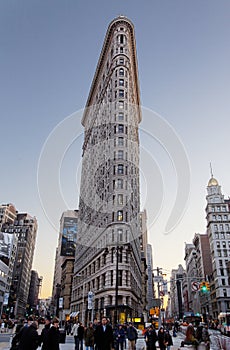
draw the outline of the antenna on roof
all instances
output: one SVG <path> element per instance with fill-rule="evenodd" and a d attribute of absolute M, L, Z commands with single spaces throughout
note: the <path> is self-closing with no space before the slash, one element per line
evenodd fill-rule
<path fill-rule="evenodd" d="M 211 176 L 213 179 L 213 176 L 212 165 L 210 161 L 210 168 Z"/>

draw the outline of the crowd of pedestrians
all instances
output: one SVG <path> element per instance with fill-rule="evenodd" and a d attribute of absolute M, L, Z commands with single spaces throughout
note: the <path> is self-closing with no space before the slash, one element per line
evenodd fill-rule
<path fill-rule="evenodd" d="M 136 347 L 137 336 L 138 337 L 136 328 L 131 323 L 126 326 L 122 325 L 119 325 L 113 329 L 109 319 L 103 316 L 100 322 L 96 319 L 94 319 L 94 322 L 90 322 L 88 326 L 84 328 L 82 324 L 77 322 L 72 326 L 71 333 L 74 337 L 75 346 L 75 350 L 83 350 L 83 339 L 85 346 L 86 350 L 122 350 L 126 349 L 126 339 L 128 339 L 128 350 L 134 350 Z"/>
<path fill-rule="evenodd" d="M 43 350 L 59 350 L 60 331 L 59 330 L 59 319 L 55 316 L 52 320 L 48 317 L 46 318 L 44 327 L 40 335 L 38 333 L 38 321 L 32 317 L 29 317 L 27 322 L 23 323 L 24 322 L 19 322 L 16 327 L 15 332 L 13 336 L 10 350 L 36 350 L 39 346 Z"/>
<path fill-rule="evenodd" d="M 158 334 L 156 331 L 154 325 L 150 325 L 147 329 L 145 333 L 145 338 L 147 350 L 156 350 L 157 347 L 156 346 L 157 341 L 158 341 L 159 349 L 162 350 L 170 350 L 171 346 L 172 345 L 173 345 L 172 337 L 168 329 L 165 330 L 162 326 L 158 331 Z"/>
<path fill-rule="evenodd" d="M 119 324 L 113 329 L 109 319 L 103 316 L 99 323 L 96 318 L 85 327 L 81 322 L 76 321 L 75 323 L 69 322 L 65 323 L 65 331 L 74 337 L 74 350 L 83 350 L 83 343 L 86 350 L 126 350 L 126 340 L 128 344 L 127 350 L 135 350 L 138 337 L 137 330 L 132 323 L 124 325 Z M 45 319 L 45 324 L 39 335 L 38 330 L 38 322 L 30 316 L 26 322 L 20 322 L 16 325 L 10 350 L 35 350 L 41 347 L 41 350 L 59 350 L 61 335 L 59 328 L 59 319 L 55 317 L 51 319 L 48 315 Z M 157 341 L 159 350 L 170 350 L 171 345 L 173 345 L 172 337 L 169 332 L 162 327 L 156 332 L 154 325 L 151 325 L 143 332 L 147 350 L 156 350 Z M 186 334 L 187 339 L 189 342 L 191 329 L 188 326 L 188 330 Z M 204 336 L 204 329 L 202 335 Z"/>
<path fill-rule="evenodd" d="M 205 344 L 205 346 L 206 350 L 209 350 L 210 348 L 210 335 L 208 330 L 208 326 L 207 324 L 201 325 L 203 324 L 198 325 L 196 329 L 194 327 L 192 324 L 189 324 L 186 330 L 186 335 L 184 340 L 181 345 L 182 347 L 185 345 L 193 345 L 196 347 L 198 347 L 201 343 Z"/>

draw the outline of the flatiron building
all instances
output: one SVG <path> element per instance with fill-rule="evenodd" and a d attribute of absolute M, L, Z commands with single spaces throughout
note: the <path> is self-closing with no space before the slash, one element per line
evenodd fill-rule
<path fill-rule="evenodd" d="M 140 316 L 142 312 L 142 283 L 140 235 L 140 200 L 139 177 L 139 142 L 138 127 L 141 120 L 140 96 L 134 26 L 130 20 L 123 16 L 119 16 L 110 23 L 106 34 L 82 119 L 82 124 L 84 128 L 84 139 L 82 157 L 82 166 L 79 207 L 78 232 L 71 302 L 71 311 L 78 315 L 84 323 L 96 317 L 100 319 L 103 314 L 110 318 L 112 322 L 125 322 L 136 316 Z"/>

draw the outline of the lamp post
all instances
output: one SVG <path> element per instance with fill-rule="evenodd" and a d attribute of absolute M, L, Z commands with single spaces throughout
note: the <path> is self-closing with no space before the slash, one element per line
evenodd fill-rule
<path fill-rule="evenodd" d="M 116 250 L 116 274 L 115 291 L 115 302 L 114 319 L 114 324 L 117 324 L 118 322 L 117 318 L 118 314 L 118 280 L 119 264 L 119 260 L 118 262 L 119 256 L 119 248 L 117 245 Z"/>
<path fill-rule="evenodd" d="M 178 300 L 178 305 L 179 319 L 183 319 L 183 315 L 182 300 L 181 286 L 181 282 L 183 278 L 184 277 L 180 274 L 177 274 L 176 277 L 177 294 Z"/>
<path fill-rule="evenodd" d="M 85 283 L 86 283 L 84 280 L 83 285 L 83 291 L 82 306 L 82 321 L 84 327 L 85 319 L 85 309 L 84 311 L 85 307 Z"/>

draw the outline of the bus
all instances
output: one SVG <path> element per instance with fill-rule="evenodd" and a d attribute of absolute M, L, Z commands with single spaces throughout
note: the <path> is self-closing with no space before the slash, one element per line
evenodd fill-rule
<path fill-rule="evenodd" d="M 218 315 L 218 319 L 219 323 L 218 328 L 221 332 L 222 334 L 230 336 L 230 313 L 222 312 Z"/>

